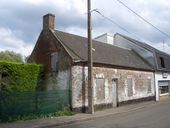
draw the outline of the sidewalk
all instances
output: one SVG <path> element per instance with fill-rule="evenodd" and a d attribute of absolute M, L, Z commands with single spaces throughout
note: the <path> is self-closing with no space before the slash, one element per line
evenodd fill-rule
<path fill-rule="evenodd" d="M 93 114 L 94 115 L 88 114 L 80 113 L 73 116 L 66 116 L 50 118 L 42 119 L 31 120 L 25 121 L 21 121 L 10 123 L 0 123 L 0 128 L 42 128 L 56 126 L 68 124 L 84 121 L 90 120 L 98 118 L 103 118 L 101 117 L 109 116 L 117 114 L 119 114 L 136 110 L 141 109 L 145 107 L 155 105 L 160 103 L 162 102 L 149 101 L 151 102 L 146 102 L 130 105 L 122 106 L 122 107 L 107 109 L 102 111 L 98 111 Z"/>

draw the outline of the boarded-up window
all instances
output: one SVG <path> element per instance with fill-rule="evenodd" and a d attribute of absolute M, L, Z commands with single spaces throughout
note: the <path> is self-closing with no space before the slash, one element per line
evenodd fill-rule
<path fill-rule="evenodd" d="M 133 82 L 132 78 L 128 78 L 127 81 L 128 92 L 128 96 L 132 96 L 133 94 Z"/>
<path fill-rule="evenodd" d="M 151 79 L 149 77 L 146 82 L 147 88 L 147 92 L 150 93 L 151 93 Z"/>
<path fill-rule="evenodd" d="M 105 94 L 104 83 L 104 79 L 101 79 L 97 78 L 96 81 L 96 99 L 101 100 L 105 99 Z"/>
<path fill-rule="evenodd" d="M 53 72 L 57 72 L 58 70 L 58 53 L 54 53 L 52 54 L 51 55 L 51 67 Z"/>

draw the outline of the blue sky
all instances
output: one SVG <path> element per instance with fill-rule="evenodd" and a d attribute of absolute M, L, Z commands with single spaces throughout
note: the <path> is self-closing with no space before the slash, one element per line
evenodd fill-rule
<path fill-rule="evenodd" d="M 0 51 L 7 50 L 12 50 L 16 52 L 20 53 L 26 56 L 30 54 L 42 29 L 42 18 L 44 14 L 51 13 L 55 14 L 56 18 L 56 29 L 67 32 L 83 36 L 87 35 L 86 25 L 87 21 L 87 17 L 86 0 L 1 0 L 0 3 Z M 144 22 L 131 12 L 124 7 L 118 2 L 115 0 L 92 0 L 92 9 L 97 9 L 103 14 L 108 17 L 112 19 L 117 23 L 128 30 L 131 34 L 127 33 L 116 26 L 112 23 L 103 18 L 99 15 L 93 11 L 92 17 L 93 31 L 93 38 L 107 32 L 112 34 L 116 33 L 120 33 L 134 38 L 133 34 L 137 35 L 141 40 L 155 47 L 168 53 L 170 53 L 170 38 L 162 34 Z M 122 0 L 125 4 L 134 10 L 143 17 L 163 31 L 169 35 L 170 35 L 170 0 Z M 163 41 L 165 42 L 163 48 Z"/>

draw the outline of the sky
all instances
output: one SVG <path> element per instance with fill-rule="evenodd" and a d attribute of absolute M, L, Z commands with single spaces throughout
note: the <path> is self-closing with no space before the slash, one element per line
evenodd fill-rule
<path fill-rule="evenodd" d="M 87 35 L 87 0 L 0 0 L 0 51 L 8 50 L 13 51 L 20 53 L 24 56 L 30 55 L 34 47 L 40 33 L 42 29 L 42 18 L 44 14 L 50 13 L 54 14 L 56 18 L 56 29 L 62 31 L 86 37 Z M 111 22 L 107 20 L 102 17 L 97 13 L 93 11 L 92 14 L 92 32 L 93 38 L 105 33 L 119 33 L 144 42 L 149 44 L 158 49 L 170 54 L 170 37 L 166 36 L 155 29 L 143 21 L 126 8 L 120 4 L 117 0 L 92 0 L 92 9 L 96 9 L 102 13 L 102 14 L 111 19 L 122 27 L 129 31 L 129 33 L 127 33 Z M 168 35 L 170 35 L 170 0 L 120 0 L 124 3 L 155 26 L 164 32 Z"/>

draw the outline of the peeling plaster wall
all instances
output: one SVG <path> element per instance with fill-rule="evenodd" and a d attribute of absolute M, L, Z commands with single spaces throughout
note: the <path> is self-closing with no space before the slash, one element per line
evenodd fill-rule
<path fill-rule="evenodd" d="M 73 68 L 72 66 L 72 107 L 74 108 L 78 107 L 87 106 L 88 102 L 88 77 L 87 79 L 88 75 L 88 71 L 87 67 L 78 66 L 74 66 Z"/>
<path fill-rule="evenodd" d="M 70 82 L 70 71 L 68 70 L 64 70 L 66 71 L 59 71 L 57 75 L 52 77 L 51 77 L 46 81 L 48 86 L 47 85 L 46 90 L 69 90 Z"/>
<path fill-rule="evenodd" d="M 97 67 L 93 67 L 93 71 L 94 99 L 94 104 L 108 104 L 113 102 L 112 82 L 113 79 L 117 78 L 118 80 L 118 102 L 121 102 L 131 100 L 138 99 L 155 95 L 154 80 L 154 73 L 152 72 L 138 71 L 129 70 L 117 69 L 109 68 Z M 73 66 L 72 69 L 72 107 L 75 108 L 84 107 L 88 105 L 88 69 L 87 67 L 79 66 Z M 104 83 L 104 88 L 105 98 L 102 100 L 97 100 L 96 93 L 97 93 L 95 89 L 97 85 L 96 84 L 96 79 L 98 78 L 103 78 L 105 82 Z M 127 91 L 127 78 L 130 77 L 133 79 L 133 94 L 132 96 L 128 96 Z M 149 77 L 151 80 L 151 93 L 147 93 L 147 86 L 146 81 Z"/>

